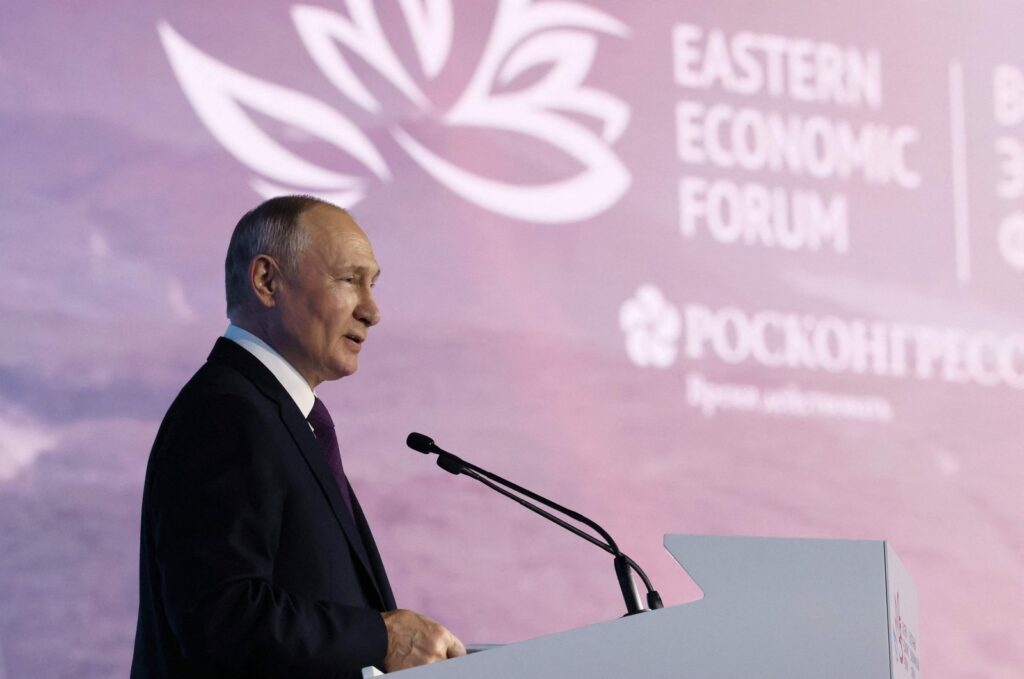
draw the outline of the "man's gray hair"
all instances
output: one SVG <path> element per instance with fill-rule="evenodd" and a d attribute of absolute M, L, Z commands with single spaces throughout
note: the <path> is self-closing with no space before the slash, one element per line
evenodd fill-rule
<path fill-rule="evenodd" d="M 287 275 L 296 269 L 300 257 L 309 243 L 311 237 L 301 225 L 299 219 L 304 212 L 318 205 L 336 206 L 315 197 L 304 195 L 292 195 L 269 199 L 247 213 L 240 219 L 231 236 L 225 262 L 225 278 L 227 309 L 228 316 L 244 308 L 251 299 L 251 285 L 249 279 L 249 265 L 255 257 L 262 254 L 273 258 Z"/>

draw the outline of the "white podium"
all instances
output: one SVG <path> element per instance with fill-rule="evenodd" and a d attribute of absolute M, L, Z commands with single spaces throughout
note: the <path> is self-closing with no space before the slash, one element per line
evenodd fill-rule
<path fill-rule="evenodd" d="M 579 677 L 594 678 L 652 677 L 707 679 L 917 679 L 920 675 L 917 641 L 917 596 L 915 586 L 887 542 L 879 541 L 723 537 L 667 535 L 664 545 L 703 590 L 705 596 L 697 601 L 506 645 L 460 658 L 400 672 L 411 679 Z"/>

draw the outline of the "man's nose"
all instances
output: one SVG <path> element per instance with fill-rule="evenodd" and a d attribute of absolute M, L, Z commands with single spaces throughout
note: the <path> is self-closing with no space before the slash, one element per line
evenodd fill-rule
<path fill-rule="evenodd" d="M 355 310 L 357 319 L 368 327 L 375 325 L 380 321 L 381 316 L 380 311 L 371 292 L 367 291 L 362 297 L 360 303 Z"/>

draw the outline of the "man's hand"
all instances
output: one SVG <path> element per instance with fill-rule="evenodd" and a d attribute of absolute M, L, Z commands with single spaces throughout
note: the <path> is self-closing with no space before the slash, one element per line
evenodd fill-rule
<path fill-rule="evenodd" d="M 387 650 L 384 668 L 388 673 L 467 654 L 462 642 L 443 626 L 431 619 L 412 611 L 401 609 L 382 613 L 388 636 Z"/>

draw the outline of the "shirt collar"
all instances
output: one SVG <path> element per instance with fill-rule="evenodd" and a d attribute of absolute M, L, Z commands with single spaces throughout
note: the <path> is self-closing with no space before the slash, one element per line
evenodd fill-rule
<path fill-rule="evenodd" d="M 223 337 L 236 343 L 249 352 L 263 364 L 274 376 L 291 397 L 304 417 L 308 418 L 316 398 L 313 390 L 299 372 L 281 355 L 262 339 L 240 327 L 230 323 Z"/>

